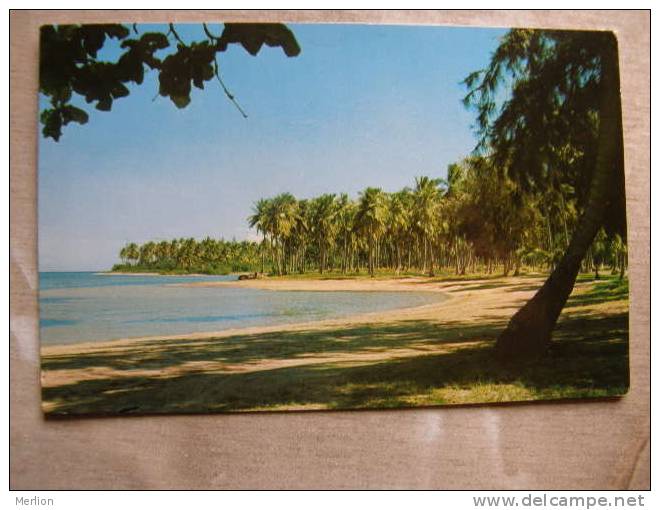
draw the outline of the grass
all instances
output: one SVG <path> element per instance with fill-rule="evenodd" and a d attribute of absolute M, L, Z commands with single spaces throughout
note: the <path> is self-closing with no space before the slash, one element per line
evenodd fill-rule
<path fill-rule="evenodd" d="M 425 278 L 427 282 L 441 282 L 454 281 L 459 282 L 477 280 L 500 280 L 503 276 L 501 272 L 494 272 L 490 274 L 483 272 L 466 273 L 465 275 L 456 274 L 454 270 L 450 268 L 444 268 L 441 270 L 436 269 L 434 277 L 429 277 L 427 272 L 423 272 L 420 270 L 401 271 L 397 274 L 393 269 L 376 269 L 373 279 L 366 270 L 358 272 L 343 273 L 337 270 L 325 271 L 322 275 L 317 270 L 313 270 L 303 273 L 291 273 L 279 276 L 274 274 L 269 274 L 267 278 L 278 280 L 337 280 L 360 279 L 370 279 L 383 280 L 395 278 L 417 278 L 421 277 Z M 520 278 L 546 276 L 550 273 L 544 272 L 525 271 L 518 276 Z"/>
<path fill-rule="evenodd" d="M 607 276 L 601 276 L 601 277 L 589 292 L 575 296 L 567 304 L 568 307 L 591 305 L 624 300 L 628 300 L 629 290 L 628 278 L 621 279 L 617 276 Z"/>
<path fill-rule="evenodd" d="M 559 323 L 549 355 L 540 361 L 507 366 L 496 363 L 492 356 L 492 346 L 505 321 L 478 323 L 407 320 L 384 324 L 367 324 L 333 329 L 236 335 L 218 340 L 162 340 L 127 347 L 123 350 L 109 349 L 85 354 L 44 356 L 41 367 L 51 374 L 95 370 L 96 377 L 43 388 L 43 398 L 52 414 L 128 414 L 185 412 L 251 411 L 258 410 L 375 408 L 615 396 L 624 394 L 628 387 L 628 313 L 621 303 L 627 300 L 627 282 L 611 277 L 596 283 L 589 291 L 571 296 Z"/>

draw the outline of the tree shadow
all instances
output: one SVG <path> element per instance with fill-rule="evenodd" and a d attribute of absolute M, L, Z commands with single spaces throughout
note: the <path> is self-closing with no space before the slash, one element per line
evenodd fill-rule
<path fill-rule="evenodd" d="M 334 409 L 414 406 L 555 398 L 604 396 L 624 393 L 628 386 L 628 324 L 626 313 L 599 317 L 571 316 L 563 319 L 557 330 L 553 346 L 545 360 L 509 366 L 496 363 L 492 356 L 493 341 L 503 326 L 502 322 L 472 325 L 459 322 L 441 325 L 427 321 L 404 321 L 390 325 L 374 325 L 318 331 L 284 332 L 261 335 L 242 335 L 216 342 L 190 342 L 180 346 L 174 341 L 162 347 L 151 362 L 156 369 L 196 360 L 221 359 L 234 363 L 270 359 L 290 359 L 313 353 L 370 352 L 374 349 L 420 348 L 420 355 L 372 360 L 344 360 L 239 372 L 192 371 L 172 376 L 131 376 L 129 360 L 141 368 L 151 360 L 135 352 L 121 355 L 122 359 L 111 353 L 73 359 L 45 359 L 45 369 L 56 370 L 78 367 L 111 366 L 128 372 L 120 378 L 92 379 L 43 389 L 43 398 L 52 405 L 51 412 L 60 415 L 93 414 L 129 414 L 269 410 L 286 407 L 292 409 Z M 448 347 L 444 352 L 422 352 L 429 344 Z"/>
<path fill-rule="evenodd" d="M 266 359 L 277 360 L 302 358 L 311 355 L 328 355 L 344 352 L 355 354 L 384 352 L 392 349 L 432 347 L 443 344 L 463 343 L 468 338 L 493 339 L 493 327 L 503 325 L 494 323 L 469 325 L 459 321 L 450 321 L 440 324 L 430 321 L 405 320 L 390 324 L 368 324 L 332 329 L 274 332 L 192 340 L 183 339 L 146 341 L 127 346 L 119 350 L 113 347 L 88 353 L 43 356 L 42 370 L 58 370 L 97 367 L 104 367 L 121 370 L 139 369 L 160 369 L 200 361 L 216 361 L 230 363 L 250 363 Z"/>
<path fill-rule="evenodd" d="M 518 286 L 514 284 L 509 284 L 502 282 L 497 282 L 495 283 L 471 284 L 462 286 L 458 289 L 454 289 L 449 292 L 459 293 L 478 290 L 493 289 L 495 288 L 500 289 L 509 290 Z"/>
<path fill-rule="evenodd" d="M 449 290 L 446 292 L 455 293 L 464 293 L 478 290 L 497 289 L 503 290 L 508 292 L 533 291 L 537 290 L 543 285 L 543 280 L 539 279 L 537 283 L 533 283 L 531 284 L 527 281 L 506 281 L 506 277 L 499 276 L 499 281 L 490 282 L 475 279 L 473 283 L 468 283 L 464 284 L 459 288 Z M 420 284 L 437 283 L 439 282 L 414 282 Z M 528 281 L 531 278 L 540 278 L 537 276 L 525 277 Z M 516 279 L 523 278 L 520 276 L 516 277 Z M 444 283 L 451 283 L 451 281 L 447 281 Z"/>
<path fill-rule="evenodd" d="M 573 296 L 571 298 L 565 307 L 569 309 L 574 307 L 587 306 L 616 301 L 627 301 L 629 297 L 628 280 L 620 280 L 618 278 L 612 278 L 602 281 L 595 280 L 596 284 L 586 293 Z"/>
<path fill-rule="evenodd" d="M 528 291 L 533 292 L 539 290 L 543 284 L 542 280 L 537 285 L 522 284 L 512 285 L 505 289 L 508 292 L 523 292 Z"/>

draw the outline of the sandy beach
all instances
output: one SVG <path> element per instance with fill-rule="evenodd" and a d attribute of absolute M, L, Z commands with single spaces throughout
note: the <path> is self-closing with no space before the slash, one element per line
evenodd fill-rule
<path fill-rule="evenodd" d="M 94 273 L 95 275 L 104 276 L 138 276 L 142 277 L 147 276 L 152 276 L 156 277 L 161 276 L 184 277 L 195 277 L 216 276 L 212 275 L 199 273 L 171 274 L 167 273 L 151 272 L 139 272 L 117 271 L 102 271 Z"/>
<path fill-rule="evenodd" d="M 274 279 L 188 283 L 191 287 L 214 286 L 253 288 L 277 291 L 382 291 L 443 293 L 446 299 L 418 307 L 362 314 L 331 320 L 180 335 L 127 338 L 109 341 L 42 347 L 42 368 L 43 408 L 46 413 L 184 412 L 190 410 L 324 409 L 329 408 L 413 405 L 460 402 L 467 398 L 486 400 L 520 400 L 557 397 L 555 386 L 544 389 L 522 387 L 508 383 L 493 389 L 492 385 L 473 384 L 469 391 L 446 383 L 436 389 L 424 387 L 409 391 L 403 396 L 379 381 L 364 386 L 345 381 L 345 374 L 363 370 L 371 371 L 390 364 L 411 363 L 416 373 L 453 374 L 455 359 L 470 356 L 470 366 L 486 367 L 493 364 L 487 358 L 488 347 L 509 318 L 542 285 L 543 277 L 526 277 L 441 281 L 427 278 L 294 280 Z M 627 301 L 573 306 L 565 317 L 580 321 L 591 314 L 605 312 L 618 320 L 627 312 Z M 299 382 L 330 376 L 334 382 L 322 381 L 317 384 L 322 396 L 311 397 L 307 385 Z M 578 283 L 573 294 L 578 296 L 592 288 L 593 282 Z M 443 363 L 450 363 L 446 372 L 435 370 Z M 599 390 L 587 389 L 585 395 L 599 395 Z M 618 334 L 610 323 L 602 325 Z M 384 377 L 394 377 L 395 371 L 388 371 Z M 485 359 L 475 364 L 474 355 Z"/>
<path fill-rule="evenodd" d="M 384 323 L 405 320 L 432 320 L 437 322 L 461 320 L 466 321 L 494 318 L 497 311 L 497 318 L 506 318 L 543 283 L 543 278 L 512 278 L 498 278 L 496 287 L 488 289 L 490 280 L 480 280 L 436 282 L 423 278 L 407 278 L 382 280 L 372 279 L 285 280 L 279 279 L 269 279 L 211 282 L 199 282 L 169 285 L 188 287 L 225 287 L 248 288 L 276 291 L 315 291 L 324 292 L 343 291 L 376 292 L 380 291 L 395 292 L 428 292 L 443 293 L 448 298 L 444 301 L 418 307 L 354 315 L 338 319 L 281 325 L 228 329 L 212 332 L 201 332 L 182 335 L 149 336 L 125 338 L 108 341 L 45 346 L 41 348 L 42 355 L 85 353 L 148 342 L 177 339 L 192 340 L 227 337 L 238 334 L 254 334 L 340 327 L 364 323 Z"/>

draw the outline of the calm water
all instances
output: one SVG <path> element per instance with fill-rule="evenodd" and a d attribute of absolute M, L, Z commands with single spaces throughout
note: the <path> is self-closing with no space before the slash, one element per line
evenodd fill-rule
<path fill-rule="evenodd" d="M 424 305 L 443 299 L 442 295 L 420 292 L 285 292 L 238 288 L 191 288 L 171 286 L 172 283 L 229 280 L 236 276 L 202 276 L 198 277 L 160 276 L 103 275 L 87 272 L 65 273 L 42 272 L 40 276 L 40 313 L 41 341 L 45 345 L 141 336 L 169 335 L 221 330 L 230 328 L 281 324 L 334 318 L 361 313 Z"/>

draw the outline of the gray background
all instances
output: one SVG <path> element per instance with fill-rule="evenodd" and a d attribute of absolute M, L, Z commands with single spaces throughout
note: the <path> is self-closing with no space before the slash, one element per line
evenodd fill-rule
<path fill-rule="evenodd" d="M 310 488 L 615 489 L 649 489 L 650 483 L 650 12 L 444 11 L 206 12 L 168 11 L 12 11 L 10 15 L 10 357 L 10 487 L 14 489 L 275 488 Z M 38 26 L 45 23 L 245 21 L 412 23 L 559 28 L 608 29 L 616 31 L 620 47 L 631 286 L 631 391 L 620 401 L 443 408 L 393 411 L 317 412 L 115 418 L 45 421 L 40 411 L 37 301 L 36 198 Z"/>

